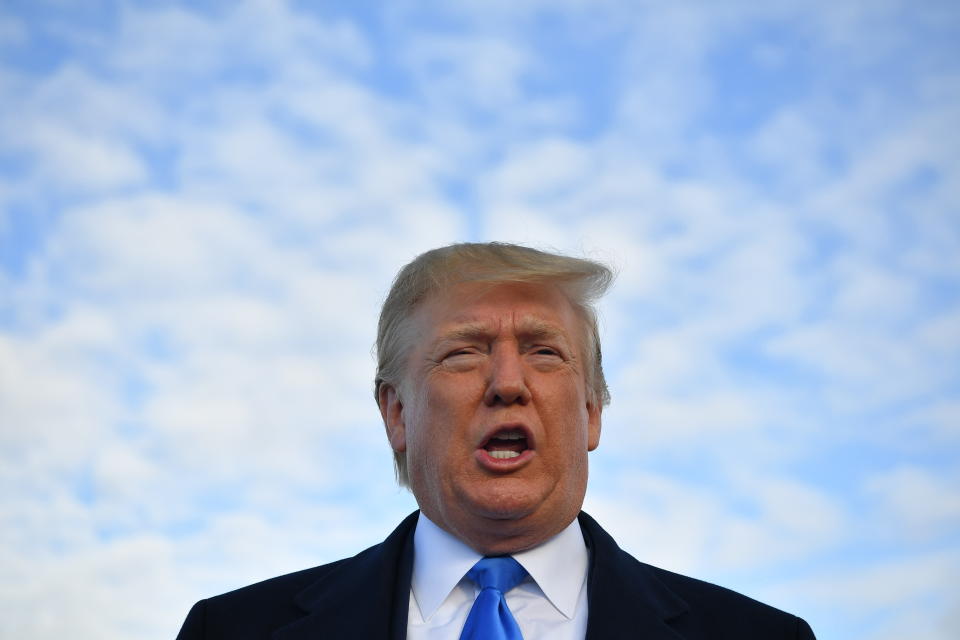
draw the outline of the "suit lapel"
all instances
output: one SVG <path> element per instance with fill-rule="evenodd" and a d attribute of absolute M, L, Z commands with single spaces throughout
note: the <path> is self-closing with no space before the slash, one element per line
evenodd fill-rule
<path fill-rule="evenodd" d="M 645 640 L 676 640 L 683 637 L 670 623 L 681 617 L 688 608 L 686 603 L 655 577 L 648 567 L 620 549 L 613 540 L 590 516 L 581 512 L 579 519 L 590 554 L 590 568 L 588 576 L 588 598 L 589 608 L 586 640 L 612 640 L 641 638 Z"/>
<path fill-rule="evenodd" d="M 338 639 L 361 638 L 375 640 L 401 640 L 405 638 L 413 553 L 413 533 L 419 511 L 406 518 L 384 542 L 340 563 L 323 577 L 298 594 L 294 600 L 308 615 L 277 630 L 273 635 L 274 640 Z"/>

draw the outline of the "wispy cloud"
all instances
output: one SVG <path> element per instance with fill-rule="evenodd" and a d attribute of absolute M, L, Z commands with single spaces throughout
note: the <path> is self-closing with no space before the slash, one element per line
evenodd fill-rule
<path fill-rule="evenodd" d="M 626 2 L 394 2 L 376 12 L 358 5 L 250 1 L 228 5 L 124 4 L 78 12 L 56 2 L 10 7 L 0 21 L 0 426 L 3 487 L 2 633 L 26 637 L 170 638 L 193 599 L 349 554 L 379 540 L 414 503 L 391 483 L 390 457 L 371 392 L 373 334 L 378 306 L 396 269 L 422 250 L 456 240 L 503 239 L 590 255 L 616 264 L 620 278 L 602 308 L 605 361 L 614 396 L 593 461 L 588 507 L 638 558 L 723 583 L 805 616 L 823 638 L 951 637 L 957 618 L 959 508 L 953 496 L 960 442 L 960 262 L 957 33 L 960 16 L 950 3 L 684 3 L 655 9 Z"/>

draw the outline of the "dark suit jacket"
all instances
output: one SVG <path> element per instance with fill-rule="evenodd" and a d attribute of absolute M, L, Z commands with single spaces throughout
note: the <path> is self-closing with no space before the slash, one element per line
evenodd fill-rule
<path fill-rule="evenodd" d="M 191 609 L 177 640 L 303 640 L 352 639 L 403 640 L 405 636 L 413 553 L 413 535 L 417 512 L 406 518 L 384 542 L 348 559 L 279 577 L 199 602 Z M 813 633 L 803 620 L 729 590 L 641 563 L 619 548 L 611 537 L 589 516 L 581 512 L 579 519 L 590 554 L 587 640 L 639 639 L 644 640 L 813 640 Z"/>

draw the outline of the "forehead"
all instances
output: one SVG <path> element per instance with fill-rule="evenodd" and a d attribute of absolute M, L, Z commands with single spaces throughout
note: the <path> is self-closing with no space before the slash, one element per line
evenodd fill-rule
<path fill-rule="evenodd" d="M 540 284 L 516 283 L 497 284 L 481 283 L 461 283 L 453 286 L 428 298 L 416 311 L 413 318 L 416 329 L 416 341 L 429 340 L 451 331 L 459 331 L 466 327 L 472 327 L 479 331 L 497 331 L 503 328 L 505 321 L 515 331 L 539 333 L 559 333 L 572 340 L 577 332 L 578 315 L 567 297 L 559 286 L 550 283 Z"/>

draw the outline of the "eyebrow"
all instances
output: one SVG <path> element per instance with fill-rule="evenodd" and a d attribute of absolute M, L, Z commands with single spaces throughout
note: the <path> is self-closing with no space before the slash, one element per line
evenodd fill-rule
<path fill-rule="evenodd" d="M 445 331 L 438 336 L 438 342 L 443 342 L 463 340 L 473 340 L 486 337 L 493 333 L 492 328 L 487 324 L 476 322 L 468 322 L 463 324 L 459 324 L 448 331 Z"/>
<path fill-rule="evenodd" d="M 562 339 L 566 340 L 566 334 L 558 325 L 535 318 L 523 318 L 520 323 L 520 335 L 528 338 L 537 339 Z"/>
<path fill-rule="evenodd" d="M 565 332 L 555 324 L 532 317 L 520 318 L 518 335 L 526 339 L 566 339 Z M 469 321 L 454 327 L 438 336 L 438 342 L 444 342 L 462 340 L 472 340 L 486 338 L 494 334 L 495 330 L 488 323 L 474 322 Z"/>

